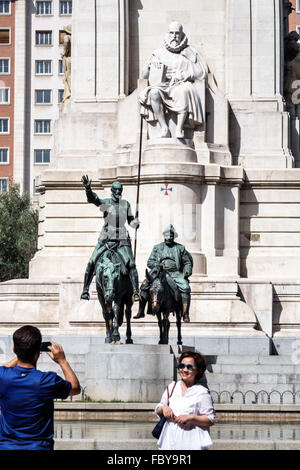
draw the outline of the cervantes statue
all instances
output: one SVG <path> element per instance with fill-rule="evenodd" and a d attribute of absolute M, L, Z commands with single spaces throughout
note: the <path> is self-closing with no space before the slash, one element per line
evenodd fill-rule
<path fill-rule="evenodd" d="M 206 78 L 206 71 L 196 50 L 188 45 L 188 40 L 183 31 L 182 25 L 177 22 L 172 22 L 169 26 L 169 30 L 164 42 L 164 46 L 153 52 L 152 57 L 143 72 L 143 78 L 149 79 L 149 86 L 144 89 L 140 94 L 139 98 L 141 105 L 141 113 L 148 122 L 157 122 L 160 127 L 160 131 L 157 137 L 175 137 L 178 139 L 185 139 L 185 128 L 188 127 L 194 129 L 202 124 L 204 120 L 204 114 L 201 101 L 201 82 Z M 171 132 L 167 120 L 170 114 L 176 117 L 176 135 L 171 136 Z"/>

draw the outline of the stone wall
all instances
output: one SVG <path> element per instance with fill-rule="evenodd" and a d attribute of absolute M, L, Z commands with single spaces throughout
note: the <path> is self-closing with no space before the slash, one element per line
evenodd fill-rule
<path fill-rule="evenodd" d="M 171 2 L 167 0 L 159 1 L 159 8 L 157 3 L 150 0 L 131 0 L 129 5 L 130 47 L 129 90 L 133 91 L 136 87 L 137 79 L 141 76 L 141 72 L 154 50 L 162 46 L 164 36 L 167 31 L 167 25 L 173 21 L 179 21 L 184 25 L 184 29 L 189 39 L 189 43 L 198 50 L 200 54 L 208 59 L 208 64 L 217 81 L 220 88 L 224 91 L 225 87 L 225 54 L 226 32 L 226 0 L 217 0 L 213 2 L 209 0 L 184 0 L 175 0 Z"/>
<path fill-rule="evenodd" d="M 246 170 L 246 181 L 241 190 L 240 219 L 240 244 L 241 276 L 251 278 L 267 278 L 271 281 L 276 278 L 283 279 L 297 279 L 299 272 L 300 248 L 300 172 L 297 168 L 283 171 L 277 170 L 272 171 Z"/>

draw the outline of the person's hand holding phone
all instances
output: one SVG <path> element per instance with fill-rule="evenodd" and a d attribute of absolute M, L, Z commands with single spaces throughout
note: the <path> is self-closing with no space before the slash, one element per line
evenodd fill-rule
<path fill-rule="evenodd" d="M 55 362 L 59 364 L 61 362 L 66 360 L 65 354 L 61 345 L 58 344 L 53 341 L 51 341 L 51 345 L 53 346 L 49 346 L 49 350 L 52 351 L 47 353 L 51 359 Z"/>

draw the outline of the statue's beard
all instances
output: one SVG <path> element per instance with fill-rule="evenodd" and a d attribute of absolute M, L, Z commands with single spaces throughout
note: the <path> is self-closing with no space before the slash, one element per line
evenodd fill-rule
<path fill-rule="evenodd" d="M 174 39 L 170 39 L 169 35 L 167 34 L 164 40 L 164 44 L 167 50 L 168 50 L 171 52 L 178 53 L 182 50 L 187 46 L 188 40 L 185 34 L 183 33 L 181 41 L 178 44 L 177 41 Z"/>

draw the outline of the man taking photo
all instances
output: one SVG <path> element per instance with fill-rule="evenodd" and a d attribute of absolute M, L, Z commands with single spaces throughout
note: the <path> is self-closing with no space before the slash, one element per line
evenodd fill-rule
<path fill-rule="evenodd" d="M 49 357 L 61 367 L 65 380 L 53 372 L 43 372 L 36 369 L 41 350 L 42 337 L 39 329 L 33 326 L 27 325 L 15 331 L 13 335 L 14 351 L 16 357 L 0 368 L 0 405 L 1 409 L 0 422 L 0 450 L 53 450 L 54 440 L 54 399 L 58 398 L 63 399 L 80 393 L 80 384 L 74 372 L 67 361 L 62 346 L 52 341 L 48 353 Z"/>

